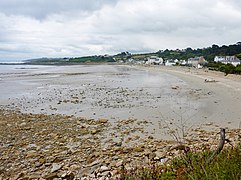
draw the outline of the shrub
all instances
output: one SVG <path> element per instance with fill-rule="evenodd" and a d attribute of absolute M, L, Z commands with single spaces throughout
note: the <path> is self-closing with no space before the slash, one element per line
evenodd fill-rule
<path fill-rule="evenodd" d="M 174 158 L 169 164 L 159 165 L 151 165 L 146 168 L 141 167 L 136 169 L 132 171 L 121 171 L 121 179 L 126 180 L 132 180 L 137 179 L 144 180 L 180 179 L 217 179 L 221 180 L 228 179 L 241 179 L 241 144 L 233 148 L 225 149 L 219 154 L 210 162 L 209 161 L 210 157 L 213 153 L 210 151 L 205 151 L 198 153 L 189 153 L 185 154 L 181 157 Z"/>

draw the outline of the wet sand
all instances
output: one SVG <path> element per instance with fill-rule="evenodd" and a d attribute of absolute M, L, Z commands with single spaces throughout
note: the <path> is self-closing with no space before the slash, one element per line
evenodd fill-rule
<path fill-rule="evenodd" d="M 210 71 L 206 69 L 199 69 L 183 67 L 148 67 L 152 71 L 159 71 L 174 75 L 178 77 L 187 83 L 196 88 L 201 90 L 205 90 L 210 95 L 202 108 L 203 112 L 200 114 L 205 114 L 207 120 L 206 122 L 214 123 L 220 127 L 236 128 L 240 128 L 241 118 L 241 113 L 240 109 L 241 101 L 241 76 L 237 75 L 230 75 L 226 76 L 221 72 Z"/>
<path fill-rule="evenodd" d="M 175 147 L 182 141 L 194 152 L 210 149 L 214 150 L 219 140 L 218 132 L 220 127 L 226 127 L 227 137 L 231 143 L 224 145 L 227 147 L 240 142 L 240 131 L 239 124 L 240 120 L 239 101 L 240 95 L 239 82 L 233 77 L 225 77 L 201 70 L 180 68 L 167 68 L 158 66 L 150 67 L 110 66 L 99 65 L 95 66 L 66 66 L 56 67 L 26 66 L 12 67 L 7 70 L 0 72 L 0 83 L 1 87 L 0 104 L 0 179 L 52 179 L 56 178 L 63 179 L 106 179 L 110 178 L 115 179 L 120 178 L 119 173 L 122 168 L 130 170 L 136 167 L 167 163 L 174 157 L 183 153 Z M 207 78 L 216 82 L 205 82 Z"/>
<path fill-rule="evenodd" d="M 149 126 L 146 127 L 146 131 L 158 138 L 167 138 L 165 128 L 168 124 L 174 128 L 183 124 L 188 128 L 195 128 L 200 127 L 205 124 L 213 124 L 212 128 L 226 127 L 231 128 L 238 128 L 241 121 L 240 101 L 241 97 L 241 85 L 240 81 L 236 81 L 234 77 L 228 79 L 221 74 L 216 72 L 208 72 L 191 68 L 174 67 L 170 68 L 161 66 L 143 67 L 100 65 L 82 65 L 78 66 L 13 66 L 12 69 L 2 71 L 0 75 L 1 81 L 0 105 L 11 110 L 17 109 L 22 112 L 31 113 L 74 115 L 74 116 L 97 120 L 101 118 L 107 119 L 114 124 L 117 120 L 132 119 L 149 122 Z M 206 79 L 211 82 L 205 82 Z"/>

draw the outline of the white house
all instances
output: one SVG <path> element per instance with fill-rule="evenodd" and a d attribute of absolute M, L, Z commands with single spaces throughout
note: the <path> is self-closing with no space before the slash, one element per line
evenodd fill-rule
<path fill-rule="evenodd" d="M 180 60 L 179 64 L 184 66 L 187 65 L 187 61 L 185 60 Z"/>
<path fill-rule="evenodd" d="M 235 66 L 239 65 L 240 63 L 241 65 L 241 61 L 235 56 L 215 56 L 214 61 L 216 62 L 220 62 L 226 64 L 231 64 Z"/>
<path fill-rule="evenodd" d="M 177 65 L 175 64 L 179 61 L 177 60 L 178 61 L 174 60 L 170 59 L 171 60 L 166 60 L 165 62 L 165 66 L 170 66 Z"/>
<path fill-rule="evenodd" d="M 159 57 L 155 56 L 149 56 L 151 57 L 147 57 L 146 65 L 147 64 L 156 64 L 154 65 L 159 64 L 157 65 L 162 64 L 163 64 L 163 59 Z"/>

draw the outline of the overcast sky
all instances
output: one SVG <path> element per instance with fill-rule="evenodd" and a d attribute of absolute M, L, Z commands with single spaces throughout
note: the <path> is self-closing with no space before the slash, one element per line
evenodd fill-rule
<path fill-rule="evenodd" d="M 122 51 L 128 51 L 132 53 L 147 52 L 152 52 L 164 49 L 183 49 L 188 47 L 197 48 L 207 47 L 213 44 L 222 45 L 224 44 L 229 45 L 241 41 L 241 0 L 0 0 L 0 60 L 14 60 L 45 57 L 67 57 L 91 55 L 112 54 L 118 53 Z"/>

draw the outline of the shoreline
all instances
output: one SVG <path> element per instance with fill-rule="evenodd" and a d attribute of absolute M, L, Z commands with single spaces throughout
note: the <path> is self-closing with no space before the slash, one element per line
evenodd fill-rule
<path fill-rule="evenodd" d="M 235 90 L 239 85 L 238 81 L 230 81 L 226 86 L 226 78 L 221 76 L 207 75 L 203 72 L 197 72 L 200 70 L 191 69 L 191 72 L 181 69 L 158 67 L 135 67 L 130 68 L 139 68 L 150 73 L 155 72 L 159 75 L 164 75 L 167 77 L 177 76 L 179 79 L 169 82 L 167 92 L 171 91 L 179 97 L 188 96 L 194 102 L 198 100 L 205 105 L 201 111 L 205 112 L 210 109 L 211 120 L 207 118 L 207 122 L 203 121 L 199 127 L 193 127 L 184 121 L 161 121 L 160 125 L 148 120 L 143 120 L 134 118 L 120 119 L 116 119 L 114 122 L 107 118 L 97 117 L 97 119 L 89 118 L 83 118 L 72 115 L 63 115 L 57 114 L 49 115 L 41 113 L 25 113 L 3 109 L 0 110 L 0 179 L 12 178 L 15 179 L 28 178 L 36 179 L 40 177 L 44 179 L 53 178 L 69 178 L 73 177 L 83 179 L 117 178 L 120 171 L 123 167 L 127 170 L 131 170 L 139 166 L 147 166 L 151 164 L 159 164 L 167 163 L 173 158 L 182 155 L 182 151 L 174 148 L 182 141 L 194 152 L 202 151 L 206 149 L 215 150 L 219 140 L 218 132 L 220 127 L 226 127 L 226 136 L 231 142 L 224 147 L 230 147 L 240 142 L 240 136 L 241 130 L 239 124 L 239 120 L 235 118 L 230 122 L 225 120 L 223 113 L 229 112 L 228 108 L 239 105 L 239 90 Z M 170 136 L 169 141 L 156 136 L 161 128 Z M 227 116 L 232 117 L 239 116 L 238 112 L 231 111 Z M 206 83 L 205 78 L 214 78 L 215 82 Z M 40 75 L 35 76 L 41 79 L 45 76 L 49 78 L 48 74 Z M 212 111 L 220 110 L 221 113 L 213 113 Z M 175 101 L 171 102 L 167 99 L 171 105 L 175 105 Z M 179 125 L 185 125 L 181 128 L 177 128 Z M 221 122 L 218 121 L 222 118 Z"/>
<path fill-rule="evenodd" d="M 233 128 L 237 127 L 241 128 L 241 120 L 239 111 L 241 96 L 240 92 L 241 90 L 241 75 L 231 75 L 225 76 L 223 72 L 210 71 L 205 69 L 201 69 L 182 67 L 174 67 L 176 66 L 170 67 L 155 66 L 143 67 L 140 66 L 136 68 L 144 69 L 152 71 L 161 72 L 167 73 L 178 77 L 197 89 L 202 89 L 207 91 L 211 94 L 210 98 L 210 102 L 207 104 L 207 109 L 217 112 L 221 113 L 213 116 L 213 123 L 217 123 L 221 127 L 230 127 L 229 125 L 234 122 Z M 227 113 L 226 122 L 224 118 L 220 123 L 218 119 L 222 119 L 226 112 Z"/>
<path fill-rule="evenodd" d="M 115 125 L 111 125 L 108 120 L 104 119 L 97 120 L 80 118 L 72 116 L 34 114 L 27 114 L 19 112 L 0 110 L 0 137 L 1 141 L 0 148 L 0 178 L 4 179 L 8 178 L 17 179 L 26 178 L 33 179 L 44 178 L 42 179 L 57 178 L 97 179 L 110 177 L 114 179 L 118 179 L 122 168 L 130 170 L 140 167 L 146 167 L 150 165 L 161 165 L 165 163 L 169 163 L 170 160 L 183 154 L 182 150 L 178 150 L 179 143 L 174 140 L 158 140 L 151 136 L 145 137 L 144 138 L 136 134 L 138 132 L 142 133 L 147 122 L 140 122 L 133 120 L 126 120 L 118 121 Z M 189 147 L 191 151 L 196 152 L 202 151 L 206 149 L 215 150 L 219 141 L 218 131 L 206 131 L 202 129 L 193 129 L 185 136 L 185 146 Z M 241 129 L 226 129 L 226 138 L 231 141 L 225 145 L 225 148 L 234 146 L 240 142 Z M 109 134 L 111 130 L 115 132 Z M 206 124 L 207 127 L 212 125 Z M 132 125 L 135 125 L 133 129 Z"/>

